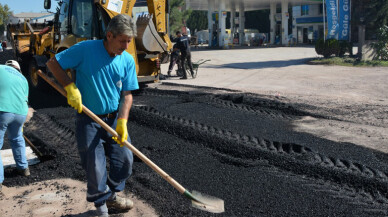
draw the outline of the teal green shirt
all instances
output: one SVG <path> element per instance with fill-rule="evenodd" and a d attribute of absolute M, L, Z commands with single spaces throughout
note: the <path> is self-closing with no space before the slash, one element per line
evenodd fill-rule
<path fill-rule="evenodd" d="M 12 67 L 4 65 L 0 65 L 0 111 L 5 112 L 13 113 L 21 115 L 27 115 L 28 111 L 28 83 L 25 77 L 18 71 Z"/>

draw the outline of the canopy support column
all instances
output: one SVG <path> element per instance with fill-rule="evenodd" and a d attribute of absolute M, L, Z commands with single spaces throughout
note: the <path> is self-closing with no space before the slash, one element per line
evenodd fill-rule
<path fill-rule="evenodd" d="M 240 46 L 244 45 L 245 43 L 245 32 L 244 34 L 245 26 L 245 10 L 244 3 L 242 0 L 239 5 L 239 42 Z"/>
<path fill-rule="evenodd" d="M 275 44 L 275 35 L 276 23 L 275 19 L 276 9 L 276 4 L 275 2 L 271 2 L 270 5 L 270 42 L 271 44 Z"/>
<path fill-rule="evenodd" d="M 288 1 L 286 0 L 284 2 L 283 0 L 281 4 L 282 16 L 282 45 L 287 45 L 288 43 L 288 22 L 289 18 L 288 5 Z"/>
<path fill-rule="evenodd" d="M 230 36 L 231 43 L 233 46 L 233 42 L 234 36 L 236 32 L 236 26 L 235 22 L 236 12 L 236 6 L 234 1 L 232 0 L 230 0 L 231 8 L 230 27 L 231 25 L 231 38 Z"/>
<path fill-rule="evenodd" d="M 224 40 L 225 34 L 225 30 L 226 14 L 225 15 L 223 14 L 227 12 L 225 10 L 225 3 L 224 1 L 220 1 L 219 13 L 218 18 L 219 16 L 219 39 L 218 37 L 219 43 L 219 47 L 224 47 L 225 43 Z"/>

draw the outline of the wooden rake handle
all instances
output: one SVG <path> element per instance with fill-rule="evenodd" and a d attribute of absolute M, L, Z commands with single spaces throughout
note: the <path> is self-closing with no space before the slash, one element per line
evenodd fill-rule
<path fill-rule="evenodd" d="M 145 163 L 152 169 L 156 172 L 182 194 L 186 193 L 186 189 L 171 177 L 159 167 L 137 149 L 130 143 L 128 141 L 124 141 L 124 145 L 128 148 Z M 82 111 L 100 125 L 109 133 L 115 137 L 119 138 L 120 140 L 120 137 L 115 130 L 114 130 L 97 116 L 85 106 L 83 104 L 82 107 Z M 46 75 L 40 70 L 37 71 L 37 72 L 39 76 L 40 76 L 54 88 L 64 96 L 67 97 L 67 93 L 63 87 L 56 83 L 50 78 Z"/>

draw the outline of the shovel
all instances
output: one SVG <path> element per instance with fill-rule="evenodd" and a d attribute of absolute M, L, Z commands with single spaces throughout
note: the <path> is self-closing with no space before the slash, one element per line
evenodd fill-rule
<path fill-rule="evenodd" d="M 124 141 L 124 145 L 128 148 L 145 163 L 150 167 L 169 183 L 177 190 L 187 198 L 192 201 L 192 206 L 199 209 L 213 213 L 220 213 L 224 212 L 224 201 L 221 199 L 212 196 L 206 195 L 196 191 L 194 191 L 191 193 L 182 186 L 148 158 L 127 141 Z M 114 130 L 86 107 L 82 104 L 82 111 L 105 129 L 109 133 L 115 137 L 120 138 L 116 131 Z M 66 91 L 59 85 L 50 79 L 47 75 L 43 74 L 41 70 L 37 70 L 38 75 L 40 76 L 54 88 L 58 91 L 64 96 L 67 97 Z"/>

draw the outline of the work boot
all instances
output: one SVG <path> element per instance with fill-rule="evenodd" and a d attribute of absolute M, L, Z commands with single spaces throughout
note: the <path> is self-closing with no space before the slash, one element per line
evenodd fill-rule
<path fill-rule="evenodd" d="M 106 204 L 104 202 L 104 204 L 98 207 L 96 207 L 96 212 L 98 217 L 109 217 L 108 213 L 108 209 Z"/>
<path fill-rule="evenodd" d="M 187 77 L 182 77 L 179 79 L 187 79 Z"/>
<path fill-rule="evenodd" d="M 170 77 L 171 77 L 171 71 L 170 70 L 167 72 L 167 76 Z"/>
<path fill-rule="evenodd" d="M 116 195 L 116 193 L 114 193 L 106 202 L 107 207 L 110 209 L 115 209 L 121 211 L 127 211 L 133 208 L 134 207 L 134 203 L 129 199 L 127 198 L 123 198 Z"/>
<path fill-rule="evenodd" d="M 25 168 L 27 169 L 16 169 L 16 170 L 19 175 L 26 176 L 24 177 L 30 176 L 30 172 L 29 168 Z"/>

